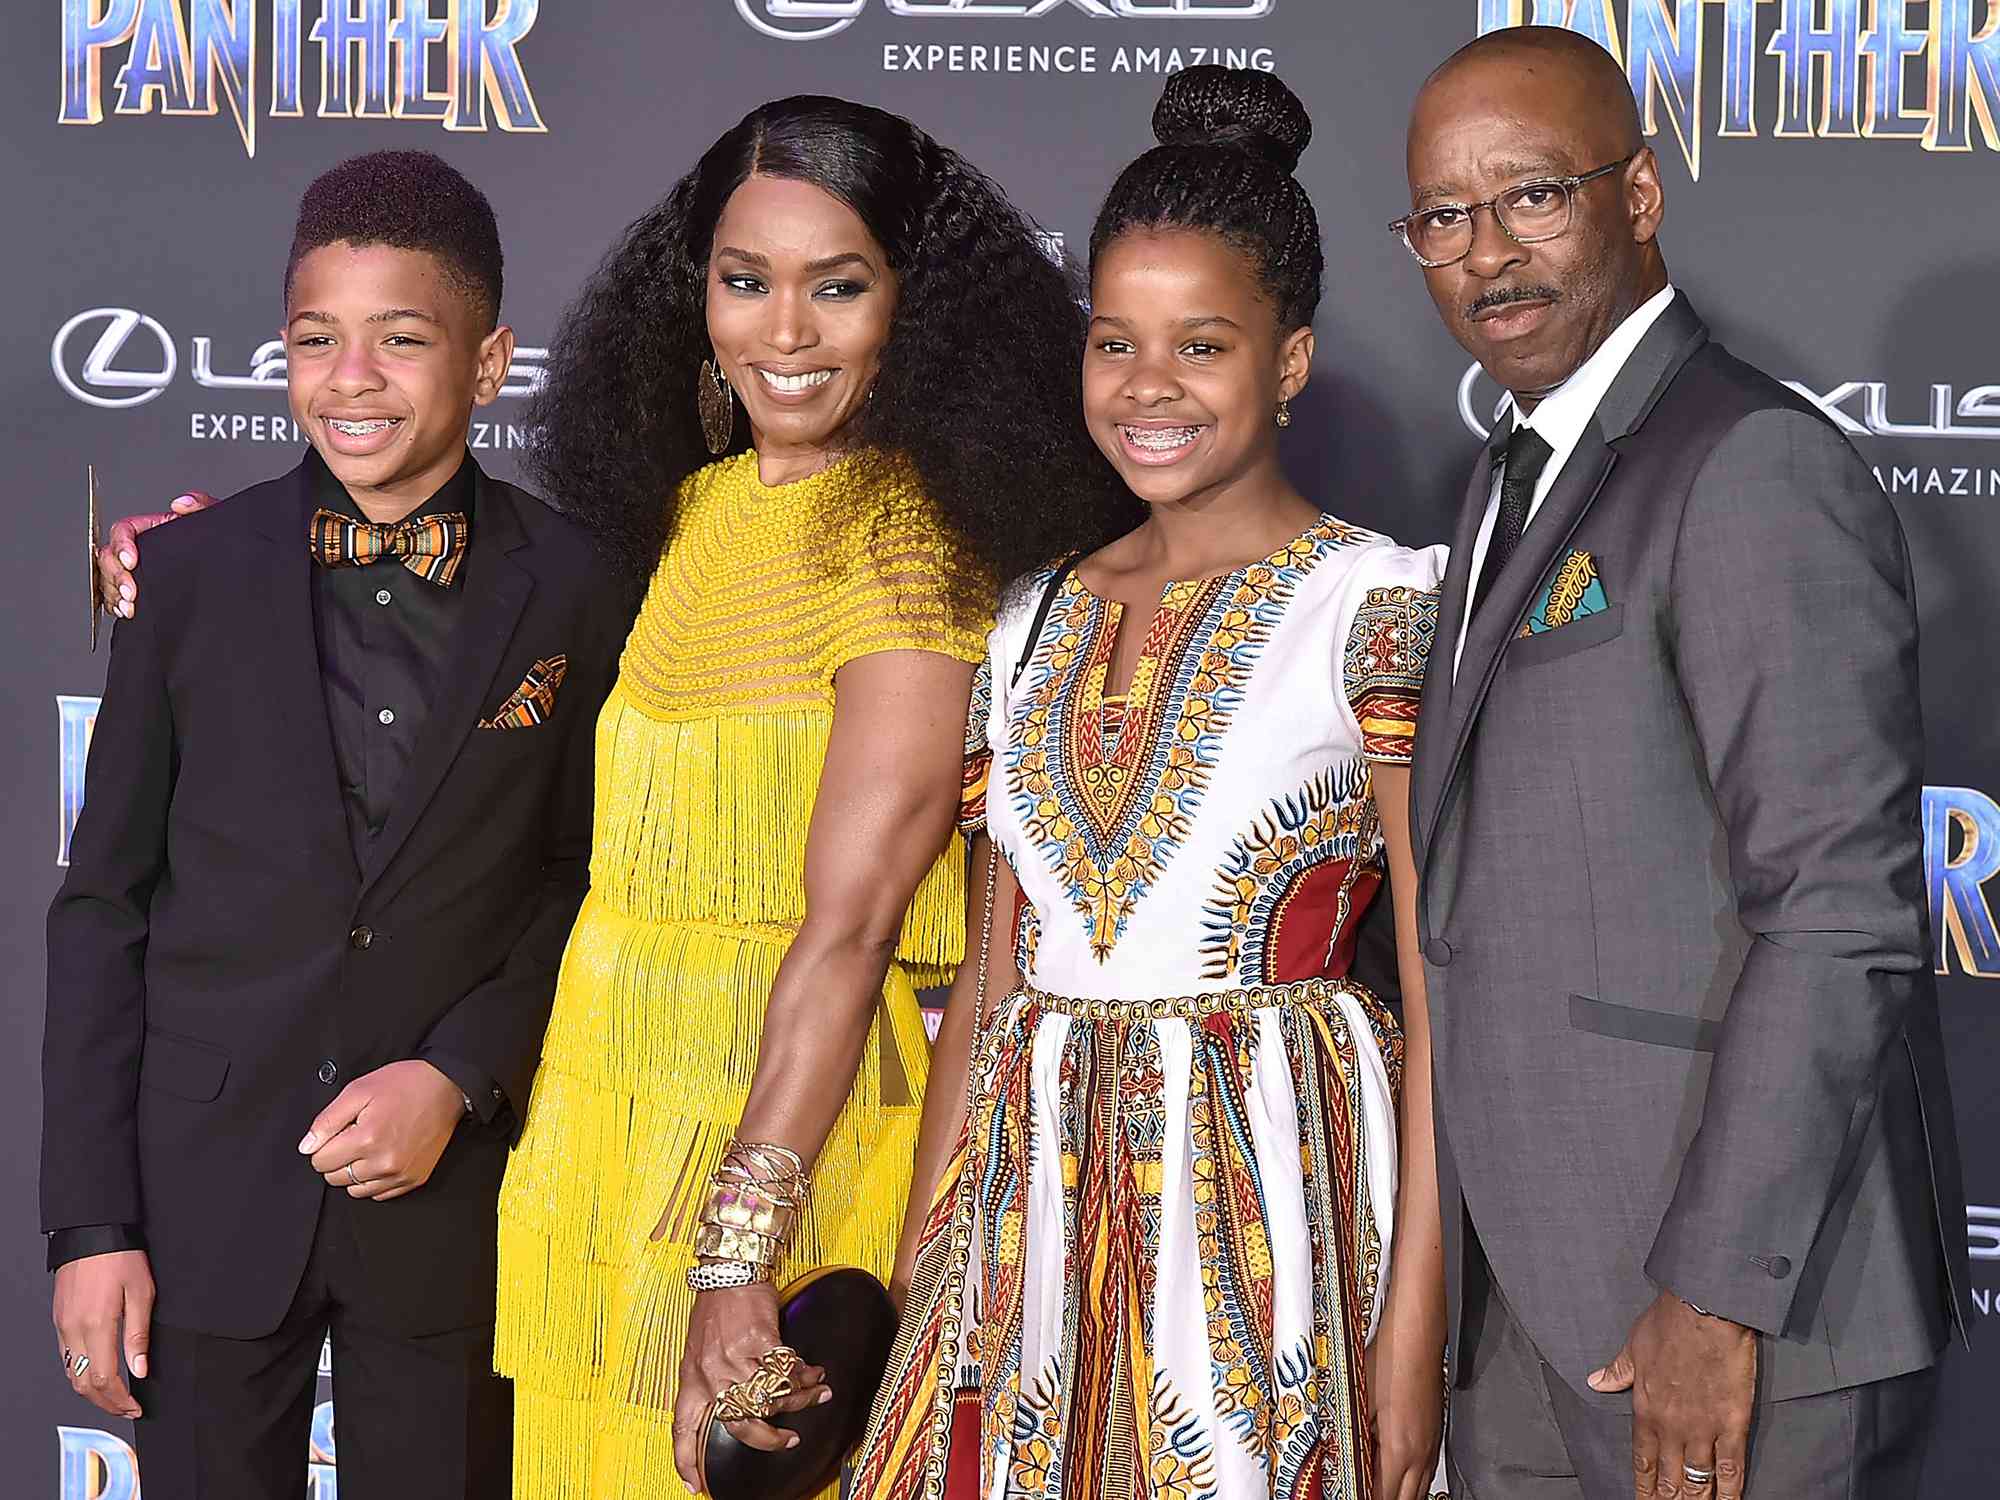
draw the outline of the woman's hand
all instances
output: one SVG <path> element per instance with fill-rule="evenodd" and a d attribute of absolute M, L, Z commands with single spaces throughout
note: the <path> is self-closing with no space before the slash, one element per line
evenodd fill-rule
<path fill-rule="evenodd" d="M 190 491 L 175 498 L 166 512 L 131 516 L 116 522 L 97 554 L 98 583 L 100 600 L 106 612 L 118 618 L 131 618 L 136 608 L 137 586 L 133 571 L 139 564 L 137 535 L 156 526 L 217 504 L 215 498 L 201 491 Z"/>
<path fill-rule="evenodd" d="M 1368 1352 L 1368 1386 L 1374 1414 L 1377 1475 L 1376 1500 L 1429 1500 L 1443 1435 L 1445 1388 L 1442 1339 L 1421 1316 L 1398 1318 L 1393 1307 L 1384 1310 L 1384 1322 Z"/>
<path fill-rule="evenodd" d="M 722 1390 L 755 1374 L 760 1359 L 780 1342 L 776 1292 L 769 1282 L 700 1294 L 696 1297 L 680 1365 L 672 1423 L 676 1469 L 689 1492 L 700 1493 L 697 1443 L 704 1414 Z M 801 1364 L 794 1368 L 794 1393 L 773 1403 L 775 1412 L 794 1413 L 830 1398 L 823 1368 Z M 763 1420 L 728 1424 L 730 1434 L 748 1447 L 775 1452 L 796 1445 L 798 1437 Z"/>

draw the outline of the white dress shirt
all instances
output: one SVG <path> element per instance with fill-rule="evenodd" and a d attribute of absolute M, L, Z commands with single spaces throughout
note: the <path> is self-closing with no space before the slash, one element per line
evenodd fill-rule
<path fill-rule="evenodd" d="M 1672 300 L 1676 290 L 1669 284 L 1632 312 L 1567 380 L 1542 399 L 1531 413 L 1522 413 L 1509 395 L 1499 417 L 1512 416 L 1512 428 L 1531 427 L 1551 446 L 1551 456 L 1540 473 L 1529 506 L 1526 523 L 1530 526 L 1607 393 L 1640 342 Z M 1473 596 L 1497 521 L 1505 464 L 1496 465 L 1486 510 L 1473 548 L 1465 612 L 1454 656 L 1454 680 L 1470 625 Z"/>

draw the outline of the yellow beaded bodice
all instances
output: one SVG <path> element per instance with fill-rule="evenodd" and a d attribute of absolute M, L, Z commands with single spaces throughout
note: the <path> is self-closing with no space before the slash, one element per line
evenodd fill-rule
<path fill-rule="evenodd" d="M 792 485 L 762 485 L 751 452 L 710 465 L 685 481 L 673 534 L 621 658 L 620 676 L 599 724 L 593 886 L 597 898 L 643 921 L 795 926 L 803 916 L 803 846 L 833 718 L 835 673 L 848 660 L 883 650 L 930 650 L 975 663 L 984 649 L 977 626 L 953 619 L 946 576 L 951 540 L 914 484 L 882 484 L 867 467 L 849 460 Z M 954 848 L 931 870 L 912 904 L 900 956 L 929 970 L 954 961 L 962 941 L 959 857 Z"/>

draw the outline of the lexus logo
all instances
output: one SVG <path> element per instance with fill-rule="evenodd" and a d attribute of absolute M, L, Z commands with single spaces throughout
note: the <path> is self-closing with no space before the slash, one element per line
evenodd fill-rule
<path fill-rule="evenodd" d="M 1482 366 L 1475 362 L 1461 376 L 1457 390 L 1457 406 L 1460 417 L 1468 429 L 1484 442 L 1490 435 L 1492 422 L 1497 421 L 1505 407 L 1506 393 L 1502 390 L 1489 416 L 1482 421 L 1481 404 L 1477 399 L 1476 386 L 1484 372 Z"/>
<path fill-rule="evenodd" d="M 787 41 L 810 41 L 834 35 L 850 27 L 859 16 L 866 0 L 765 0 L 765 7 L 772 20 L 757 15 L 758 0 L 735 0 L 736 7 L 744 20 L 761 34 Z M 774 23 L 781 20 L 804 22 L 795 30 Z"/>
<path fill-rule="evenodd" d="M 176 341 L 158 320 L 129 308 L 100 307 L 74 314 L 56 332 L 50 351 L 51 368 L 58 383 L 72 398 L 100 408 L 131 408 L 154 400 L 176 379 L 179 363 Z M 192 337 L 189 376 L 195 386 L 211 390 L 250 391 L 281 395 L 286 391 L 287 367 L 285 343 L 279 338 L 256 344 L 240 373 L 217 366 L 216 340 L 210 335 Z M 542 347 L 517 345 L 499 396 L 527 397 L 539 387 L 548 351 Z M 158 345 L 157 368 L 147 368 L 147 343 Z M 89 332 L 102 323 L 92 344 Z M 225 339 L 225 349 L 243 345 Z"/>
<path fill-rule="evenodd" d="M 983 20 L 1037 18 L 1057 11 L 1081 13 L 1094 19 L 1153 20 L 1259 20 L 1271 14 L 1277 0 L 884 0 L 887 11 L 895 17 Z M 867 0 L 760 0 L 734 0 L 741 17 L 760 34 L 786 41 L 810 41 L 832 36 L 849 28 L 866 8 Z"/>
<path fill-rule="evenodd" d="M 1823 392 L 1803 382 L 1788 380 L 1782 383 L 1817 406 L 1842 433 L 1854 438 L 2000 440 L 2000 384 L 1989 383 L 1966 388 L 1962 394 L 1952 384 L 1932 383 L 1926 403 L 1909 387 L 1878 381 L 1844 380 Z M 1467 429 L 1484 441 L 1505 409 L 1506 395 L 1484 377 L 1483 368 L 1475 362 L 1464 371 L 1457 386 L 1457 412 Z M 1496 395 L 1489 411 L 1482 383 Z M 1920 410 L 1924 419 L 1910 420 Z"/>
<path fill-rule="evenodd" d="M 173 379 L 177 369 L 177 352 L 173 341 L 159 321 L 131 309 L 106 307 L 79 312 L 60 327 L 51 346 L 51 365 L 56 379 L 68 393 L 80 401 L 102 408 L 134 407 L 157 398 Z M 158 348 L 161 363 L 158 369 L 135 369 L 118 364 L 139 329 L 144 328 Z M 72 374 L 72 344 L 82 349 L 82 331 L 101 319 L 105 325 Z"/>

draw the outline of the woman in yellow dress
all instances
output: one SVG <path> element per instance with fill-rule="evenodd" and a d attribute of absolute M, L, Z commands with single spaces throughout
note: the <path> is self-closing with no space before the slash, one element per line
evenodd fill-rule
<path fill-rule="evenodd" d="M 525 1500 L 669 1494 L 690 1481 L 699 1416 L 779 1342 L 774 1281 L 820 1264 L 857 1264 L 887 1279 L 909 1182 L 928 1052 L 915 990 L 948 974 L 964 943 L 963 857 L 955 838 L 966 706 L 997 579 L 1018 576 L 1051 550 L 1088 546 L 1117 530 L 1129 501 L 1085 433 L 1074 371 L 1083 328 L 1073 282 L 993 185 L 903 119 L 844 101 L 805 97 L 763 105 L 725 135 L 610 254 L 570 313 L 550 361 L 531 466 L 568 513 L 596 530 L 644 598 L 598 729 L 592 888 L 567 949 L 533 1098 L 501 1199 L 498 1367 L 516 1381 L 515 1495 Z M 776 1429 L 748 1420 L 730 1429 L 751 1446 L 780 1446 Z M 801 1368 L 788 1410 L 818 1398 L 820 1371 Z"/>

